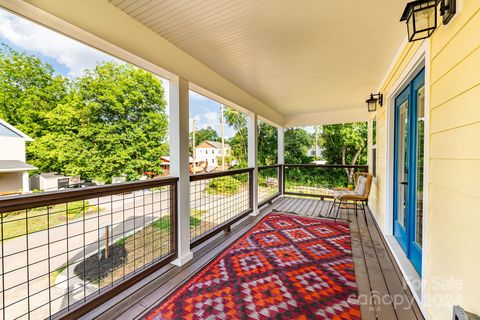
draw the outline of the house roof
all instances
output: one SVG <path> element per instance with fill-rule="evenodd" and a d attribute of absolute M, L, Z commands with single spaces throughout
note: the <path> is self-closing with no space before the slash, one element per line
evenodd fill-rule
<path fill-rule="evenodd" d="M 18 160 L 0 160 L 0 172 L 16 172 L 32 170 L 38 169 L 37 168 L 31 165 Z"/>
<path fill-rule="evenodd" d="M 203 141 L 198 147 L 203 144 L 207 144 L 211 146 L 213 148 L 217 149 L 221 149 L 222 147 L 222 146 L 221 142 L 209 141 Z M 230 148 L 230 145 L 226 143 L 224 145 L 225 148 Z"/>
<path fill-rule="evenodd" d="M 0 137 L 7 137 L 22 138 L 27 141 L 33 141 L 33 139 L 18 129 L 13 126 L 2 119 L 0 119 Z"/>
<path fill-rule="evenodd" d="M 171 160 L 170 157 L 171 156 L 162 156 L 159 158 L 163 161 L 165 161 L 161 163 L 164 164 L 169 164 Z M 189 157 L 189 163 L 193 163 L 193 158 L 191 157 Z"/>

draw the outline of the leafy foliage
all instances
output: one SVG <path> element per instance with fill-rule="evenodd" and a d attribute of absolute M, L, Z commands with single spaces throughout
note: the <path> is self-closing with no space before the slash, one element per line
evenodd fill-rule
<path fill-rule="evenodd" d="M 353 165 L 366 164 L 367 160 L 367 139 L 368 131 L 366 122 L 326 125 L 323 128 L 322 139 L 323 149 L 323 155 L 327 162 L 348 165 L 346 164 Z M 353 183 L 353 177 L 354 169 L 344 169 L 348 178 L 348 183 Z"/>
<path fill-rule="evenodd" d="M 15 126 L 22 131 L 33 137 L 37 137 L 48 131 L 47 113 L 53 109 L 59 104 L 63 103 L 68 96 L 69 86 L 69 80 L 61 76 L 55 76 L 53 67 L 34 56 L 30 56 L 16 51 L 3 44 L 0 48 L 0 118 Z"/>
<path fill-rule="evenodd" d="M 285 163 L 296 164 L 305 164 L 311 162 L 311 157 L 307 156 L 307 151 L 312 145 L 312 138 L 307 132 L 307 131 L 301 128 L 290 128 L 285 130 Z"/>
<path fill-rule="evenodd" d="M 232 149 L 232 154 L 241 164 L 236 167 L 241 167 L 246 166 L 247 161 L 248 157 L 248 141 L 247 120 L 247 116 L 243 113 L 236 110 L 230 107 L 225 106 L 224 110 L 224 114 L 225 122 L 230 126 L 234 128 L 236 132 L 234 136 L 229 140 L 229 144 Z"/>
<path fill-rule="evenodd" d="M 211 179 L 206 188 L 206 192 L 210 194 L 221 195 L 232 195 L 238 192 L 242 183 L 238 180 L 230 176 L 224 176 L 220 177 Z"/>
<path fill-rule="evenodd" d="M 278 133 L 277 129 L 273 126 L 266 123 L 260 121 L 258 125 L 258 165 L 269 165 L 276 164 L 278 160 Z"/>
<path fill-rule="evenodd" d="M 336 124 L 323 126 L 322 140 L 323 154 L 324 158 L 330 163 L 353 164 L 366 164 L 367 152 L 366 148 L 367 144 L 367 122 L 358 122 L 360 123 Z"/>
<path fill-rule="evenodd" d="M 42 172 L 54 171 L 109 182 L 112 176 L 126 175 L 129 180 L 138 179 L 144 171 L 161 172 L 160 156 L 168 154 L 167 136 L 168 124 L 164 91 L 161 81 L 150 73 L 126 64 L 121 65 L 113 62 L 101 63 L 92 70 L 86 70 L 83 76 L 73 80 L 54 74 L 53 67 L 37 58 L 14 50 L 4 46 L 0 52 L 0 117 L 36 139 L 27 146 L 27 159 Z"/>

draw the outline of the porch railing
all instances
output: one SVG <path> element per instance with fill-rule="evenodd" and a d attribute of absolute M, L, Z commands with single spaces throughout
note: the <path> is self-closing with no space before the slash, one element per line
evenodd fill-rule
<path fill-rule="evenodd" d="M 229 230 L 230 226 L 252 212 L 253 208 L 253 168 L 242 169 L 194 175 L 190 175 L 190 203 L 191 209 L 190 214 L 191 246 L 193 247 L 213 236 L 223 230 Z"/>
<path fill-rule="evenodd" d="M 1 198 L 0 203 L 0 265 L 1 269 L 0 300 L 0 310 L 4 319 L 25 317 L 33 319 L 67 315 L 74 318 L 92 309 L 176 258 L 177 238 L 177 178 L 168 177 L 145 181 Z M 192 247 L 225 230 L 252 212 L 254 208 L 254 168 L 242 169 L 194 175 L 190 175 L 190 238 Z M 319 197 L 323 199 L 331 197 L 333 188 L 349 186 L 353 172 L 369 170 L 366 166 L 295 164 L 258 166 L 258 206 L 268 203 L 281 194 Z"/>
<path fill-rule="evenodd" d="M 281 194 L 282 188 L 282 165 L 278 164 L 273 165 L 258 166 L 258 206 L 260 207 L 270 202 Z"/>
<path fill-rule="evenodd" d="M 9 197 L 0 199 L 0 245 L 1 285 L 0 310 L 4 319 L 26 318 L 31 319 L 41 319 L 69 314 L 73 318 L 90 310 L 174 259 L 176 255 L 176 216 L 177 178 L 170 177 L 145 181 L 92 187 L 81 189 Z"/>
<path fill-rule="evenodd" d="M 338 165 L 334 164 L 330 165 L 302 164 L 286 164 L 282 167 L 284 171 L 283 175 L 284 179 L 283 186 L 285 195 L 290 195 L 320 197 L 322 199 L 333 197 L 333 189 L 337 188 L 353 186 L 352 178 L 354 173 L 359 171 L 364 172 L 368 172 L 368 166 L 364 165 Z"/>

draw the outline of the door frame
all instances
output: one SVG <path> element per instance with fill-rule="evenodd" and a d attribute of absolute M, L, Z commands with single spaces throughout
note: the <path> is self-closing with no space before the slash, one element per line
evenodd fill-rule
<path fill-rule="evenodd" d="M 426 290 L 428 238 L 427 240 L 428 217 L 429 189 L 428 183 L 429 175 L 430 113 L 430 38 L 424 40 L 418 47 L 414 44 L 409 43 L 406 47 L 407 57 L 409 56 L 408 50 L 416 50 L 411 58 L 389 90 L 385 93 L 386 99 L 386 122 L 385 129 L 386 143 L 385 154 L 386 164 L 385 197 L 384 211 L 386 215 L 384 226 L 387 242 L 416 300 L 421 308 L 424 308 L 426 299 L 425 294 Z M 395 99 L 409 84 L 418 74 L 423 68 L 425 69 L 425 114 L 424 169 L 424 200 L 423 204 L 422 249 L 422 279 L 412 274 L 412 270 L 416 273 L 410 262 L 403 253 L 393 234 L 394 212 L 394 189 L 395 157 L 394 153 L 395 149 Z"/>

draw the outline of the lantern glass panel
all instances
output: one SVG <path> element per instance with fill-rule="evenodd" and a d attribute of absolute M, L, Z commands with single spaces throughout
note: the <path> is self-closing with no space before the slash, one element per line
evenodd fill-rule
<path fill-rule="evenodd" d="M 436 6 L 431 6 L 433 7 L 429 7 L 414 11 L 413 16 L 414 14 L 415 24 L 415 28 L 417 32 L 419 32 L 423 30 L 434 29 L 436 26 Z"/>
<path fill-rule="evenodd" d="M 407 21 L 407 25 L 408 37 L 411 42 L 415 35 L 415 32 L 414 19 L 413 14 L 411 14 Z"/>
<path fill-rule="evenodd" d="M 369 99 L 367 102 L 368 108 L 368 112 L 372 112 L 376 111 L 376 104 L 377 104 L 376 100 L 372 99 Z"/>

